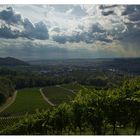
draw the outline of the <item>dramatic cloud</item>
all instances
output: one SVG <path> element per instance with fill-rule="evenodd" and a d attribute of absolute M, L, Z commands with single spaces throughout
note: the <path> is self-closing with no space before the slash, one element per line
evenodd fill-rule
<path fill-rule="evenodd" d="M 16 14 L 13 9 L 12 7 L 8 7 L 7 9 L 0 12 L 0 19 L 4 20 L 7 24 L 19 24 L 23 23 L 23 21 L 20 14 Z"/>
<path fill-rule="evenodd" d="M 87 29 L 89 30 L 83 30 L 84 26 L 83 28 L 81 27 L 79 27 L 79 30 L 76 30 L 68 35 L 64 33 L 65 34 L 58 34 L 53 36 L 53 40 L 60 43 L 73 42 L 78 42 L 82 41 L 88 43 L 93 43 L 98 40 L 100 41 L 107 42 L 112 42 L 111 38 L 109 38 L 107 33 L 106 32 L 101 26 L 102 25 L 97 24 L 93 24 L 92 26 Z"/>
<path fill-rule="evenodd" d="M 35 39 L 39 39 L 44 40 L 49 38 L 47 26 L 42 22 L 39 22 L 34 24 L 33 25 L 29 19 L 23 19 L 20 14 L 15 13 L 15 12 L 12 7 L 8 7 L 7 9 L 1 11 L 0 14 L 0 37 L 3 38 L 12 38 L 25 37 Z"/>
<path fill-rule="evenodd" d="M 140 30 L 140 6 L 138 5 L 97 5 L 96 7 L 91 5 L 91 7 L 88 7 L 88 10 L 85 8 L 86 13 L 88 13 L 88 15 L 86 15 L 81 19 L 81 23 L 78 24 L 77 27 L 74 27 L 72 32 L 70 33 L 68 30 L 72 30 L 73 29 L 69 29 L 64 32 L 63 33 L 61 32 L 57 34 L 54 34 L 53 39 L 55 41 L 60 42 L 58 43 L 74 42 L 78 42 L 83 41 L 87 43 L 93 43 L 98 40 L 99 41 L 110 43 L 114 40 L 124 41 L 129 40 L 133 40 L 137 41 L 140 40 L 139 36 Z M 87 24 L 80 25 L 82 22 Z"/>
<path fill-rule="evenodd" d="M 86 58 L 105 57 L 140 57 L 139 43 L 140 45 L 140 5 L 13 5 L 9 7 L 5 9 L 0 9 L 0 50 L 0 55 L 7 56 L 8 54 L 19 57 L 34 58 L 75 58 L 82 57 Z M 18 12 L 22 14 L 16 13 Z"/>
<path fill-rule="evenodd" d="M 34 25 L 27 19 L 25 19 L 24 23 L 24 27 L 23 36 L 25 36 L 29 38 L 34 38 L 43 40 L 48 39 L 49 35 L 48 34 L 48 30 L 45 24 L 42 22 L 35 23 Z"/>
<path fill-rule="evenodd" d="M 1 26 L 0 31 L 0 37 L 3 38 L 15 38 L 19 37 L 20 34 L 19 31 L 11 31 L 11 29 L 9 27 L 5 26 Z"/>

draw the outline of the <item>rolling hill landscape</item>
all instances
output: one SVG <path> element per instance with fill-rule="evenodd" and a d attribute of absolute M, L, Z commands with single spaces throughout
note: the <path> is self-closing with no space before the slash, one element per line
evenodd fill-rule
<path fill-rule="evenodd" d="M 73 135 L 136 135 L 140 135 L 140 5 L 121 4 L 117 5 L 97 4 L 36 4 L 2 4 L 0 7 L 0 135 Z"/>
<path fill-rule="evenodd" d="M 48 134 L 96 134 L 139 134 L 140 132 L 138 128 L 138 113 L 133 107 L 139 107 L 139 97 L 140 83 L 139 74 L 140 60 L 139 58 L 117 59 L 83 59 L 51 60 L 38 60 L 31 62 L 32 61 L 25 62 L 18 59 L 9 57 L 4 59 L 0 68 L 0 119 L 0 134 Z M 89 119 L 100 119 L 98 123 Z M 113 114 L 119 115 L 120 117 L 114 118 Z M 88 111 L 87 113 L 94 113 L 92 114 L 85 114 L 84 109 Z M 99 116 L 94 116 L 95 111 Z M 134 113 L 137 117 L 137 118 L 133 118 Z M 108 122 L 104 122 L 105 117 Z M 102 127 L 107 124 L 106 128 Z M 131 106 L 128 110 L 127 106 Z M 101 112 L 97 112 L 99 108 Z M 126 117 L 126 113 L 130 114 Z M 102 116 L 104 118 L 97 118 Z M 50 121 L 46 120 L 50 118 Z M 114 127 L 114 121 L 116 122 Z M 25 127 L 22 127 L 23 123 Z M 91 116 L 91 118 L 87 118 Z M 136 126 L 135 120 L 137 124 Z"/>

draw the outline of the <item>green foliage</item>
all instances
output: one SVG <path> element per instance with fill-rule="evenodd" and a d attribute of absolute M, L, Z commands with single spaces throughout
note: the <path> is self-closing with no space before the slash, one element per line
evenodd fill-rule
<path fill-rule="evenodd" d="M 94 134 L 98 135 L 109 134 L 138 134 L 140 125 L 140 90 L 140 79 L 132 79 L 134 80 L 125 81 L 123 85 L 119 88 L 104 90 L 98 90 L 94 89 L 92 90 L 84 88 L 78 92 L 75 97 L 71 102 L 64 103 L 49 110 L 36 113 L 38 114 L 27 116 L 18 123 L 6 129 L 1 131 L 0 134 Z"/>
<path fill-rule="evenodd" d="M 6 128 L 6 127 L 10 127 L 16 123 L 20 121 L 19 120 L 23 117 L 10 117 L 8 118 L 0 118 L 0 130 L 2 130 Z"/>
<path fill-rule="evenodd" d="M 14 92 L 14 87 L 12 83 L 8 78 L 0 77 L 0 105 L 5 102 L 8 97 L 11 97 Z"/>
<path fill-rule="evenodd" d="M 76 82 L 72 82 L 74 83 L 64 84 L 62 84 L 61 87 L 63 87 L 67 89 L 68 89 L 73 92 L 77 92 L 82 89 L 82 86 Z"/>
<path fill-rule="evenodd" d="M 50 106 L 42 97 L 40 93 L 38 88 L 25 88 L 27 89 L 23 89 L 18 91 L 16 99 L 14 103 L 8 108 L 3 112 L 2 111 L 1 116 L 9 116 L 14 115 L 14 116 L 18 115 L 22 115 L 28 113 L 34 113 L 39 110 L 42 109 L 46 109 L 50 107 Z"/>

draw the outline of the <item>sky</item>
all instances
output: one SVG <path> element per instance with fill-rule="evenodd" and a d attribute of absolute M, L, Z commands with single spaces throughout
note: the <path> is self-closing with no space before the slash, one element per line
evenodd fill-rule
<path fill-rule="evenodd" d="M 140 5 L 75 5 L 77 4 L 69 5 L 20 5 L 14 4 L 16 5 L 0 5 L 0 57 L 5 57 L 9 56 L 14 57 L 21 59 L 26 59 L 30 60 L 37 59 L 58 59 L 81 58 L 103 58 L 126 57 L 140 57 Z"/>

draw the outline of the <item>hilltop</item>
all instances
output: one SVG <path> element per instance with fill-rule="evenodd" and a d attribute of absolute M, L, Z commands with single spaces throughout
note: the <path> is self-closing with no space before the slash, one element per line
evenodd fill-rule
<path fill-rule="evenodd" d="M 3 58 L 0 58 L 0 66 L 17 66 L 21 65 L 25 66 L 29 65 L 29 64 L 21 60 L 11 57 L 7 57 Z"/>

